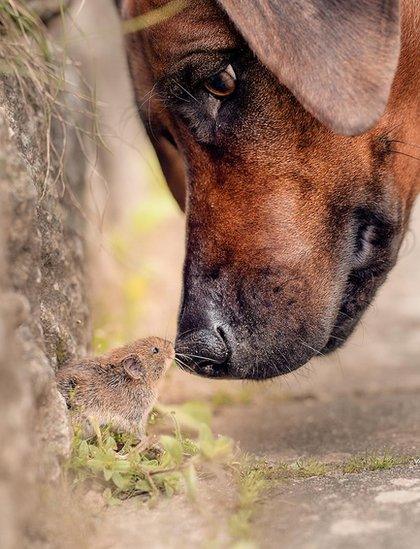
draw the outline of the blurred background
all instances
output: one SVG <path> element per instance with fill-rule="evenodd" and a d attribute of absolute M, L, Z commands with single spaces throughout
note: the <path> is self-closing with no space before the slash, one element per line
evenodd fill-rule
<path fill-rule="evenodd" d="M 74 59 L 94 98 L 100 142 L 98 146 L 87 146 L 86 152 L 89 159 L 87 178 L 89 236 L 91 295 L 94 312 L 94 351 L 98 352 L 138 337 L 155 334 L 173 338 L 175 334 L 177 308 L 179 299 L 184 237 L 184 218 L 166 186 L 157 159 L 141 125 L 134 103 L 123 48 L 119 24 L 113 2 L 101 0 L 91 0 L 74 4 L 63 31 L 63 46 L 68 55 Z"/>

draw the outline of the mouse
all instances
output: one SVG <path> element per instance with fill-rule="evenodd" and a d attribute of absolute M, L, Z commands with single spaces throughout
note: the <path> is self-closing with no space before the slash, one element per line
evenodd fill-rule
<path fill-rule="evenodd" d="M 93 423 L 103 426 L 108 425 L 116 433 L 131 433 L 140 441 L 146 437 L 146 425 L 149 413 L 158 397 L 160 383 L 166 371 L 174 359 L 175 355 L 173 343 L 158 337 L 147 337 L 111 350 L 103 355 L 73 360 L 63 365 L 57 373 L 56 378 L 58 389 L 65 399 L 70 415 L 72 425 L 82 430 L 83 436 L 88 437 L 94 434 Z"/>

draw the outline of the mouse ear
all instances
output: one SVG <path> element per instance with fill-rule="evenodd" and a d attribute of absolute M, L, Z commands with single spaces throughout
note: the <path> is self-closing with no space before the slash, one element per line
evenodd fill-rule
<path fill-rule="evenodd" d="M 124 370 L 131 378 L 136 380 L 140 379 L 143 375 L 143 365 L 138 356 L 134 354 L 130 354 L 122 359 L 121 364 Z"/>

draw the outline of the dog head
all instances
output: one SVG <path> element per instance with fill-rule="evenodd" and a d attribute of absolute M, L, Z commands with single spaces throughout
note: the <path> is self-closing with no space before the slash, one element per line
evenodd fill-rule
<path fill-rule="evenodd" d="M 122 15 L 132 26 L 127 38 L 127 52 L 138 105 L 173 191 L 185 205 L 187 220 L 187 245 L 177 347 L 191 369 L 206 376 L 261 379 L 286 373 L 304 364 L 314 355 L 334 350 L 347 338 L 395 262 L 413 199 L 416 164 L 395 153 L 398 140 L 414 140 L 415 87 L 403 85 L 405 76 L 395 76 L 400 50 L 400 22 L 398 1 L 358 0 L 354 2 L 265 0 L 198 0 L 194 1 L 128 0 L 122 2 Z M 414 61 L 407 61 L 404 70 L 415 71 Z M 135 31 L 137 23 L 146 28 Z"/>

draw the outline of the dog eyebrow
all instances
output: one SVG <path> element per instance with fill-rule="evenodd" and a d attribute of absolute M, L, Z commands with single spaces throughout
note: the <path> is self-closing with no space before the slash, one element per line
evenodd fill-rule
<path fill-rule="evenodd" d="M 174 57 L 171 64 L 171 67 L 167 74 L 175 74 L 180 72 L 190 65 L 194 65 L 196 63 L 203 63 L 203 57 L 207 57 L 209 60 L 218 58 L 219 62 L 220 61 L 227 56 L 227 53 L 232 51 L 231 49 L 227 50 L 226 48 L 222 49 L 218 48 L 212 49 L 205 48 L 207 49 L 198 49 L 184 53 Z"/>

